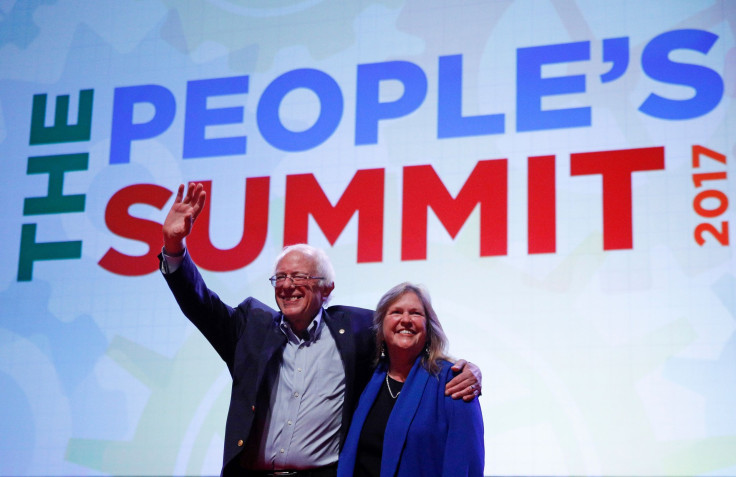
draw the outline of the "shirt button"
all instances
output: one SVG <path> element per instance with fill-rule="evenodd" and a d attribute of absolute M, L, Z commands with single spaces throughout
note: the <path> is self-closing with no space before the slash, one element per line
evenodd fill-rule
<path fill-rule="evenodd" d="M 298 373 L 299 372 L 302 372 L 302 368 L 297 368 Z"/>
<path fill-rule="evenodd" d="M 280 453 L 282 453 L 282 455 L 285 451 L 282 447 L 280 450 Z"/>
<path fill-rule="evenodd" d="M 288 420 L 287 423 L 288 425 L 292 425 L 292 420 Z"/>
<path fill-rule="evenodd" d="M 294 397 L 299 397 L 299 393 L 297 392 L 295 392 L 294 395 Z"/>

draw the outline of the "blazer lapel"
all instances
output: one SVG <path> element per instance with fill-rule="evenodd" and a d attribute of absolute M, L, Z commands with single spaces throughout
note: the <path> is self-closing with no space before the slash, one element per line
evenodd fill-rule
<path fill-rule="evenodd" d="M 350 476 L 354 470 L 360 436 L 363 427 L 367 417 L 382 387 L 386 374 L 385 369 L 380 369 L 375 371 L 360 397 L 360 399 L 352 419 L 342 453 L 340 455 L 340 460 L 339 464 L 341 468 L 349 469 Z"/>
<path fill-rule="evenodd" d="M 280 315 L 277 315 L 274 319 L 274 326 L 272 327 L 265 333 L 264 340 L 261 350 L 260 356 L 264 365 L 285 345 L 287 338 L 280 328 L 279 324 L 280 322 Z"/>
<path fill-rule="evenodd" d="M 353 336 L 353 331 L 348 320 L 343 313 L 339 312 L 329 313 L 323 309 L 323 318 L 330 331 L 336 343 L 339 352 L 343 360 L 346 369 L 352 369 L 355 365 L 355 350 L 352 344 Z"/>
<path fill-rule="evenodd" d="M 354 334 L 349 319 L 343 312 L 337 311 L 329 313 L 323 308 L 323 318 L 335 342 L 343 363 L 345 374 L 345 395 L 343 404 L 342 421 L 340 440 L 341 449 L 347 435 L 351 420 L 352 414 L 357 398 L 355 391 L 355 384 L 356 351 L 354 343 Z"/>
<path fill-rule="evenodd" d="M 354 374 L 350 370 L 354 369 L 356 360 L 355 353 L 355 348 L 352 343 L 353 339 L 353 332 L 349 322 L 343 313 L 338 312 L 334 313 L 329 313 L 323 309 L 323 318 L 336 344 L 339 353 L 343 361 L 346 377 L 346 389 L 351 389 L 354 384 Z"/>
<path fill-rule="evenodd" d="M 421 356 L 416 361 L 398 397 L 387 424 L 384 438 L 381 468 L 381 475 L 395 475 L 410 425 L 419 407 L 423 393 L 430 374 L 421 366 Z"/>

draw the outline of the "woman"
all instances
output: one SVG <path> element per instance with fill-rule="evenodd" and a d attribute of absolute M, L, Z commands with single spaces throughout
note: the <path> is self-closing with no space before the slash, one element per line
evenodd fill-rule
<path fill-rule="evenodd" d="M 373 320 L 377 346 L 377 368 L 361 396 L 338 464 L 338 476 L 456 476 L 482 476 L 484 467 L 483 423 L 478 399 L 468 402 L 452 399 L 444 395 L 445 383 L 452 378 L 451 365 L 445 357 L 446 338 L 425 289 L 409 283 L 402 283 L 388 291 L 379 301 Z"/>

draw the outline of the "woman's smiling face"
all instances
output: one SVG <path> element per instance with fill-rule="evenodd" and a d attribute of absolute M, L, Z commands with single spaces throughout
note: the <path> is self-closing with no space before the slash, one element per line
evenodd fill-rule
<path fill-rule="evenodd" d="M 427 339 L 425 311 L 422 302 L 414 292 L 406 292 L 389 306 L 383 321 L 382 332 L 390 358 L 395 359 L 402 355 L 407 359 L 414 359 L 422 352 Z"/>

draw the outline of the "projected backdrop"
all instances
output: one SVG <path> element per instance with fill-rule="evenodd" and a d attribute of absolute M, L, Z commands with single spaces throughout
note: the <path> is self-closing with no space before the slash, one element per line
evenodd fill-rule
<path fill-rule="evenodd" d="M 733 257 L 736 51 L 734 41 L 735 3 L 727 1 L 364 1 L 79 1 L 6 1 L 0 8 L 0 199 L 3 209 L 0 279 L 0 475 L 183 475 L 219 473 L 230 378 L 219 357 L 181 314 L 156 268 L 161 244 L 160 226 L 179 183 L 203 181 L 210 199 L 187 246 L 211 288 L 233 306 L 250 294 L 272 304 L 272 261 L 285 244 L 305 241 L 328 250 L 338 273 L 333 303 L 373 307 L 384 291 L 404 279 L 428 286 L 455 355 L 475 362 L 483 369 L 486 475 L 736 475 L 736 268 Z"/>

